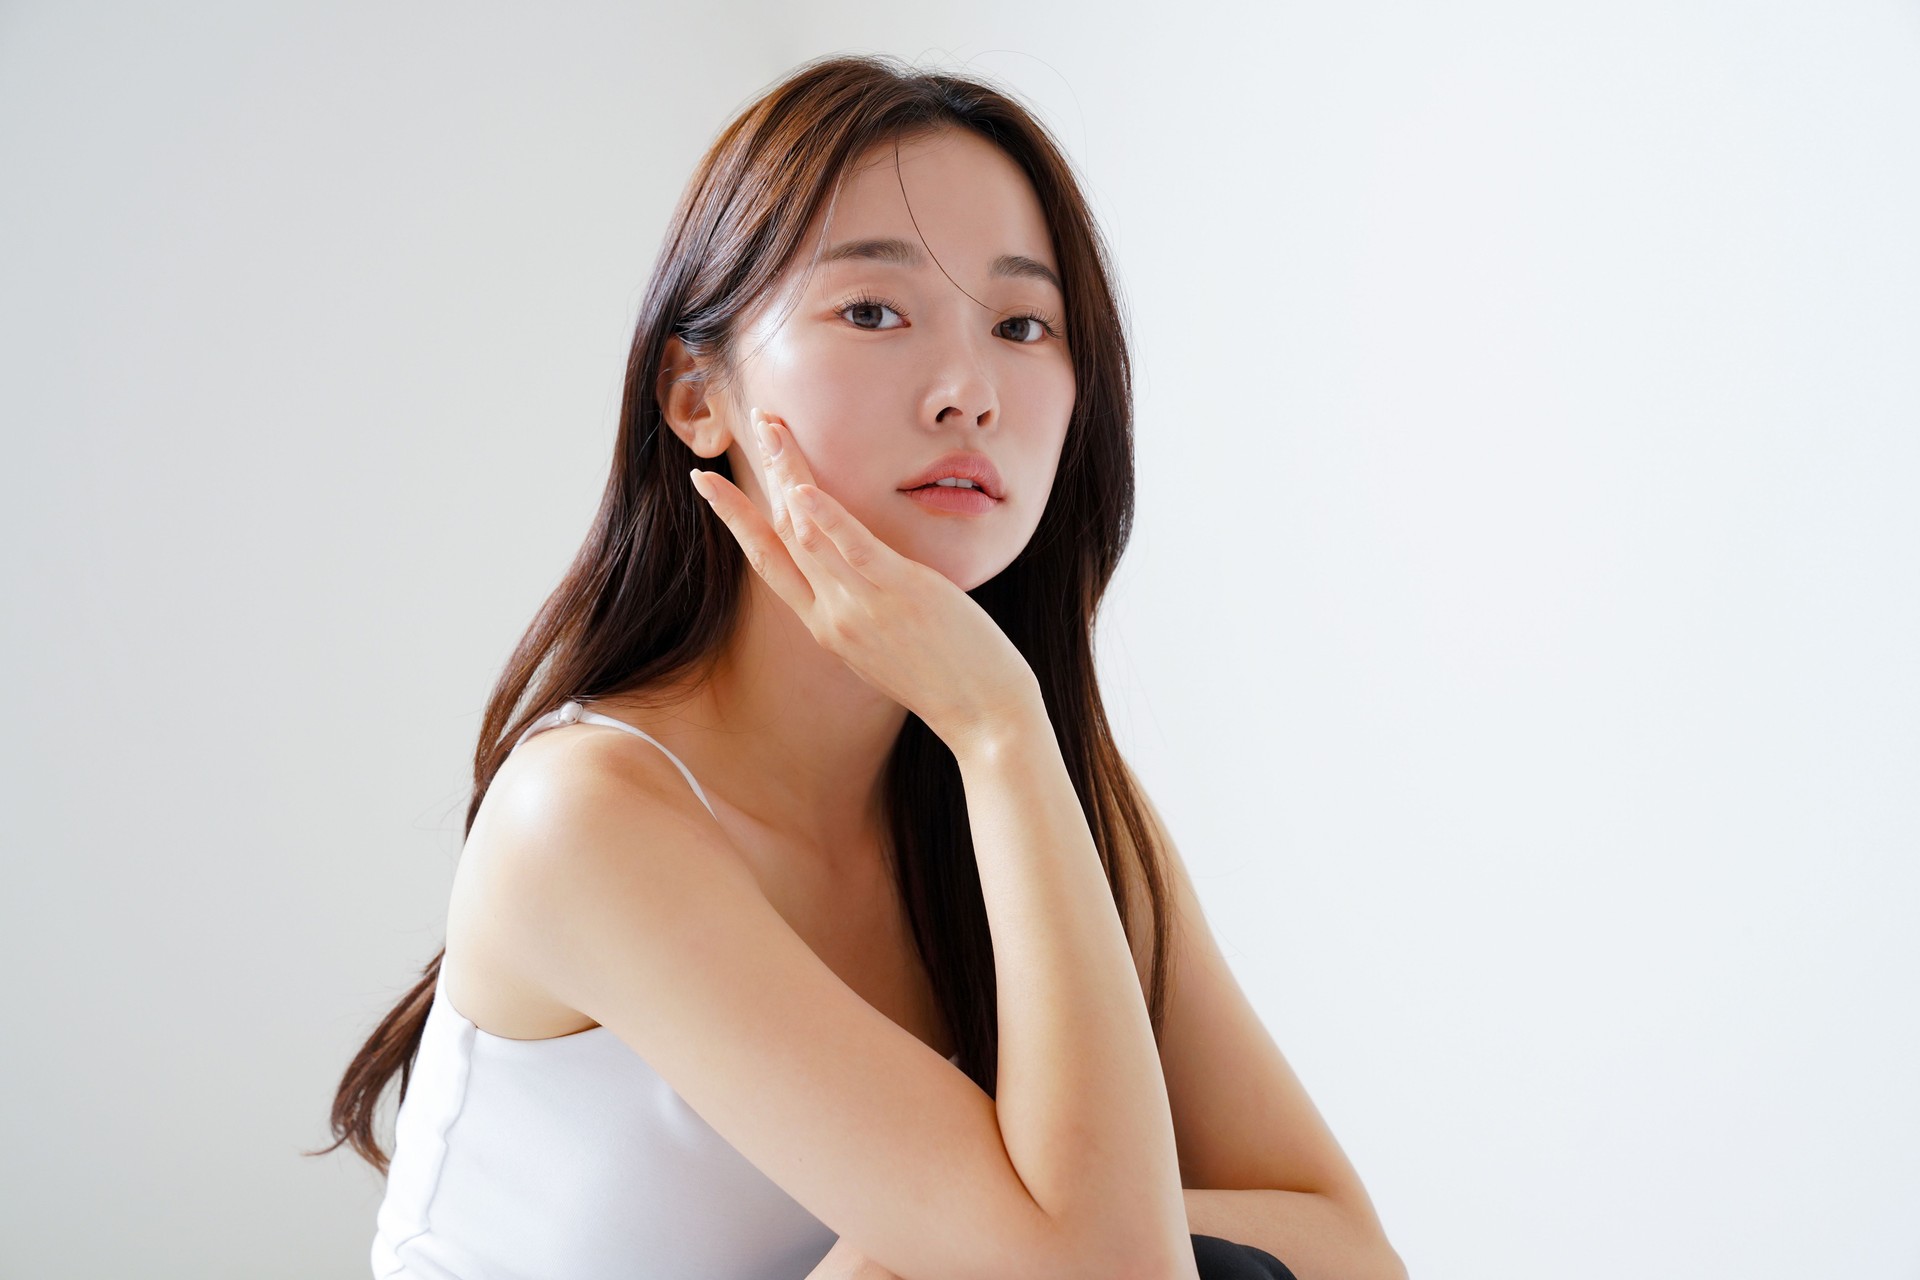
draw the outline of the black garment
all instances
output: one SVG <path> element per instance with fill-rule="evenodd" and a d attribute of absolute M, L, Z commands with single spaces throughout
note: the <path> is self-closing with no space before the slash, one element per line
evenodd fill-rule
<path fill-rule="evenodd" d="M 1192 1240 L 1200 1280 L 1298 1280 L 1288 1267 L 1273 1255 L 1256 1247 L 1232 1242 L 1218 1237 L 1194 1234 Z"/>

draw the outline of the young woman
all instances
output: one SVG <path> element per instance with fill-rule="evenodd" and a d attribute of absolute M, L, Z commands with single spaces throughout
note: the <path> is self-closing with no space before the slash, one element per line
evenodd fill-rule
<path fill-rule="evenodd" d="M 488 705 L 444 949 L 351 1063 L 332 1108 L 333 1134 L 390 1175 L 372 1253 L 376 1275 L 413 1277 L 938 1278 L 1404 1277 L 1360 1180 L 1226 969 L 1166 829 L 1114 748 L 1094 677 L 1093 618 L 1127 539 L 1132 501 L 1128 357 L 1101 241 L 1063 155 L 1026 110 L 983 84 L 872 58 L 833 58 L 803 66 L 730 123 L 700 164 L 674 217 L 637 322 L 611 475 L 587 544 L 520 644 Z M 391 1169 L 373 1134 L 374 1108 L 395 1074 L 402 1084 Z"/>

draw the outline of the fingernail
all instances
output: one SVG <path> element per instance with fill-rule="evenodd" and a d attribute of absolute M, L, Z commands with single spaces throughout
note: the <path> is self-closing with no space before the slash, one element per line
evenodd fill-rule
<path fill-rule="evenodd" d="M 776 456 L 780 453 L 783 446 L 774 423 L 762 420 L 758 428 L 763 449 L 767 456 Z"/>
<path fill-rule="evenodd" d="M 803 509 L 810 512 L 816 511 L 818 507 L 818 499 L 815 491 L 808 487 L 799 487 L 792 492 L 792 500 Z"/>

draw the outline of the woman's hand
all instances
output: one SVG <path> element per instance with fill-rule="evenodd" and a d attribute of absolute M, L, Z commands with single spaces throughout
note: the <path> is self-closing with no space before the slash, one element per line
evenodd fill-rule
<path fill-rule="evenodd" d="M 773 524 L 769 524 L 743 492 L 713 472 L 693 471 L 694 484 L 728 526 L 756 572 L 803 621 L 814 638 L 871 685 L 917 715 L 952 749 L 988 731 L 1023 703 L 1037 704 L 1040 694 L 1030 665 L 984 609 L 940 572 L 897 553 L 812 481 L 811 471 L 784 424 L 755 409 L 751 414 L 760 431 Z"/>
<path fill-rule="evenodd" d="M 869 1259 L 840 1238 L 804 1280 L 901 1280 L 896 1274 Z"/>

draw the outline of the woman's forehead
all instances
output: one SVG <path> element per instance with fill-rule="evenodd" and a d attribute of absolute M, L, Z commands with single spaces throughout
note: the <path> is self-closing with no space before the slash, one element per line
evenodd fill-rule
<path fill-rule="evenodd" d="M 937 133 L 881 142 L 848 166 L 836 197 L 823 208 L 802 245 L 800 259 L 827 268 L 835 261 L 834 250 L 844 246 L 890 240 L 928 249 L 950 271 L 961 269 L 977 275 L 996 257 L 1015 254 L 1045 263 L 1056 271 L 1050 230 L 1036 193 L 1020 166 L 999 147 L 968 130 L 949 128 Z"/>

